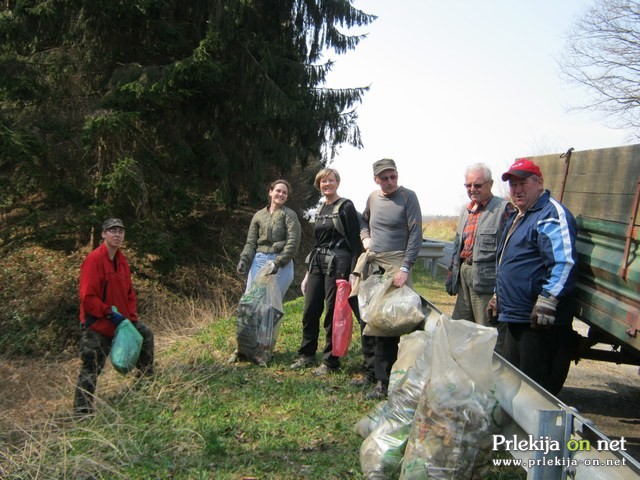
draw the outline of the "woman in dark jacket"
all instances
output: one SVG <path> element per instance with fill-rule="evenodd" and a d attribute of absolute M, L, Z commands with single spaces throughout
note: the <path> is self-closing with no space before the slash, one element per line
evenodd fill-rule
<path fill-rule="evenodd" d="M 359 216 L 351 200 L 341 198 L 337 192 L 340 182 L 340 175 L 335 169 L 325 168 L 317 173 L 314 184 L 324 197 L 324 202 L 317 210 L 314 229 L 315 238 L 313 250 L 308 257 L 308 269 L 300 288 L 305 298 L 305 304 L 302 322 L 303 326 L 301 346 L 298 351 L 299 357 L 290 368 L 295 370 L 315 365 L 321 317 L 326 303 L 324 326 L 326 337 L 322 365 L 313 371 L 314 375 L 324 375 L 341 367 L 339 357 L 332 356 L 332 328 L 336 291 L 336 280 L 341 279 L 347 280 L 362 250 L 362 246 L 359 235 Z"/>

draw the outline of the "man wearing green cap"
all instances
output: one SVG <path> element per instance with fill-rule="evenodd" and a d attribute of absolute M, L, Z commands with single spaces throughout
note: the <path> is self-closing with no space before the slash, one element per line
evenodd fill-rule
<path fill-rule="evenodd" d="M 405 285 L 413 286 L 410 272 L 418 256 L 422 243 L 422 215 L 417 195 L 413 191 L 398 185 L 398 173 L 394 159 L 384 158 L 373 163 L 374 182 L 380 187 L 369 195 L 362 218 L 361 237 L 365 250 L 376 254 L 371 264 L 373 269 L 394 274 L 393 285 L 400 288 Z M 392 365 L 396 362 L 400 337 L 368 337 L 363 335 L 363 353 L 365 357 L 365 366 L 373 363 L 376 383 L 374 390 L 367 394 L 367 398 L 373 399 L 386 397 Z M 365 379 L 371 378 L 371 372 L 365 372 Z"/>
<path fill-rule="evenodd" d="M 129 265 L 127 260 L 120 250 L 125 238 L 125 225 L 119 218 L 109 218 L 102 225 L 102 233 L 103 243 L 89 254 L 81 266 L 79 285 L 80 307 L 80 317 L 82 335 L 78 346 L 82 363 L 74 398 L 74 413 L 79 416 L 92 413 L 98 375 L 103 369 L 113 341 L 117 326 L 125 319 L 129 319 L 143 337 L 142 350 L 136 367 L 144 376 L 153 374 L 154 348 L 154 337 L 151 329 L 137 319 L 137 299 L 132 283 Z"/>

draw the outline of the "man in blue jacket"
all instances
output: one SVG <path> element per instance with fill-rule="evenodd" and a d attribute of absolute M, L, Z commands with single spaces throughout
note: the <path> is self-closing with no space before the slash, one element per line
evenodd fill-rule
<path fill-rule="evenodd" d="M 507 323 L 504 341 L 503 354 L 505 358 L 554 395 L 561 389 L 566 373 L 558 370 L 566 369 L 569 361 L 574 305 L 572 294 L 576 281 L 576 265 L 577 257 L 575 245 L 577 227 L 573 216 L 566 207 L 550 196 L 550 192 L 544 189 L 542 174 L 538 166 L 529 159 L 519 159 L 502 176 L 502 181 L 508 181 L 512 201 L 517 209 L 507 221 L 498 251 L 496 293 L 488 305 L 491 315 L 498 314 L 498 321 Z"/>

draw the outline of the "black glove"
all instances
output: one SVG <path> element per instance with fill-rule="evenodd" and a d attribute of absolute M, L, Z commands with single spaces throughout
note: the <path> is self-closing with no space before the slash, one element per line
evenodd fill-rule
<path fill-rule="evenodd" d="M 126 319 L 126 317 L 121 314 L 117 311 L 114 311 L 108 315 L 107 318 L 117 327 L 122 321 Z"/>
<path fill-rule="evenodd" d="M 498 309 L 497 298 L 495 293 L 489 301 L 485 310 L 486 317 L 490 324 L 495 325 L 497 324 L 498 314 Z"/>
<path fill-rule="evenodd" d="M 241 259 L 238 263 L 237 268 L 237 273 L 241 275 L 245 275 L 247 272 L 247 266 L 244 260 Z"/>
<path fill-rule="evenodd" d="M 449 271 L 447 277 L 445 284 L 445 288 L 447 293 L 451 296 L 455 296 L 457 292 L 454 289 L 454 284 L 453 286 L 454 281 L 452 273 L 452 271 Z"/>
<path fill-rule="evenodd" d="M 274 264 L 270 273 L 269 274 L 269 275 L 273 275 L 278 273 L 279 269 L 279 267 L 275 264 Z"/>

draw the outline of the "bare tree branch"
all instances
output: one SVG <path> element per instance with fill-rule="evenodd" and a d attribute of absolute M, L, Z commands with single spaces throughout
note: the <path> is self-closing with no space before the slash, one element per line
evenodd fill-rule
<path fill-rule="evenodd" d="M 579 18 L 570 32 L 565 51 L 559 61 L 562 74 L 570 83 L 586 87 L 591 96 L 584 105 L 574 106 L 576 110 L 595 110 L 606 114 L 618 128 L 630 128 L 637 131 L 636 136 L 640 137 L 640 77 L 640 2 L 625 0 L 597 0 L 595 4 L 583 17 Z"/>

